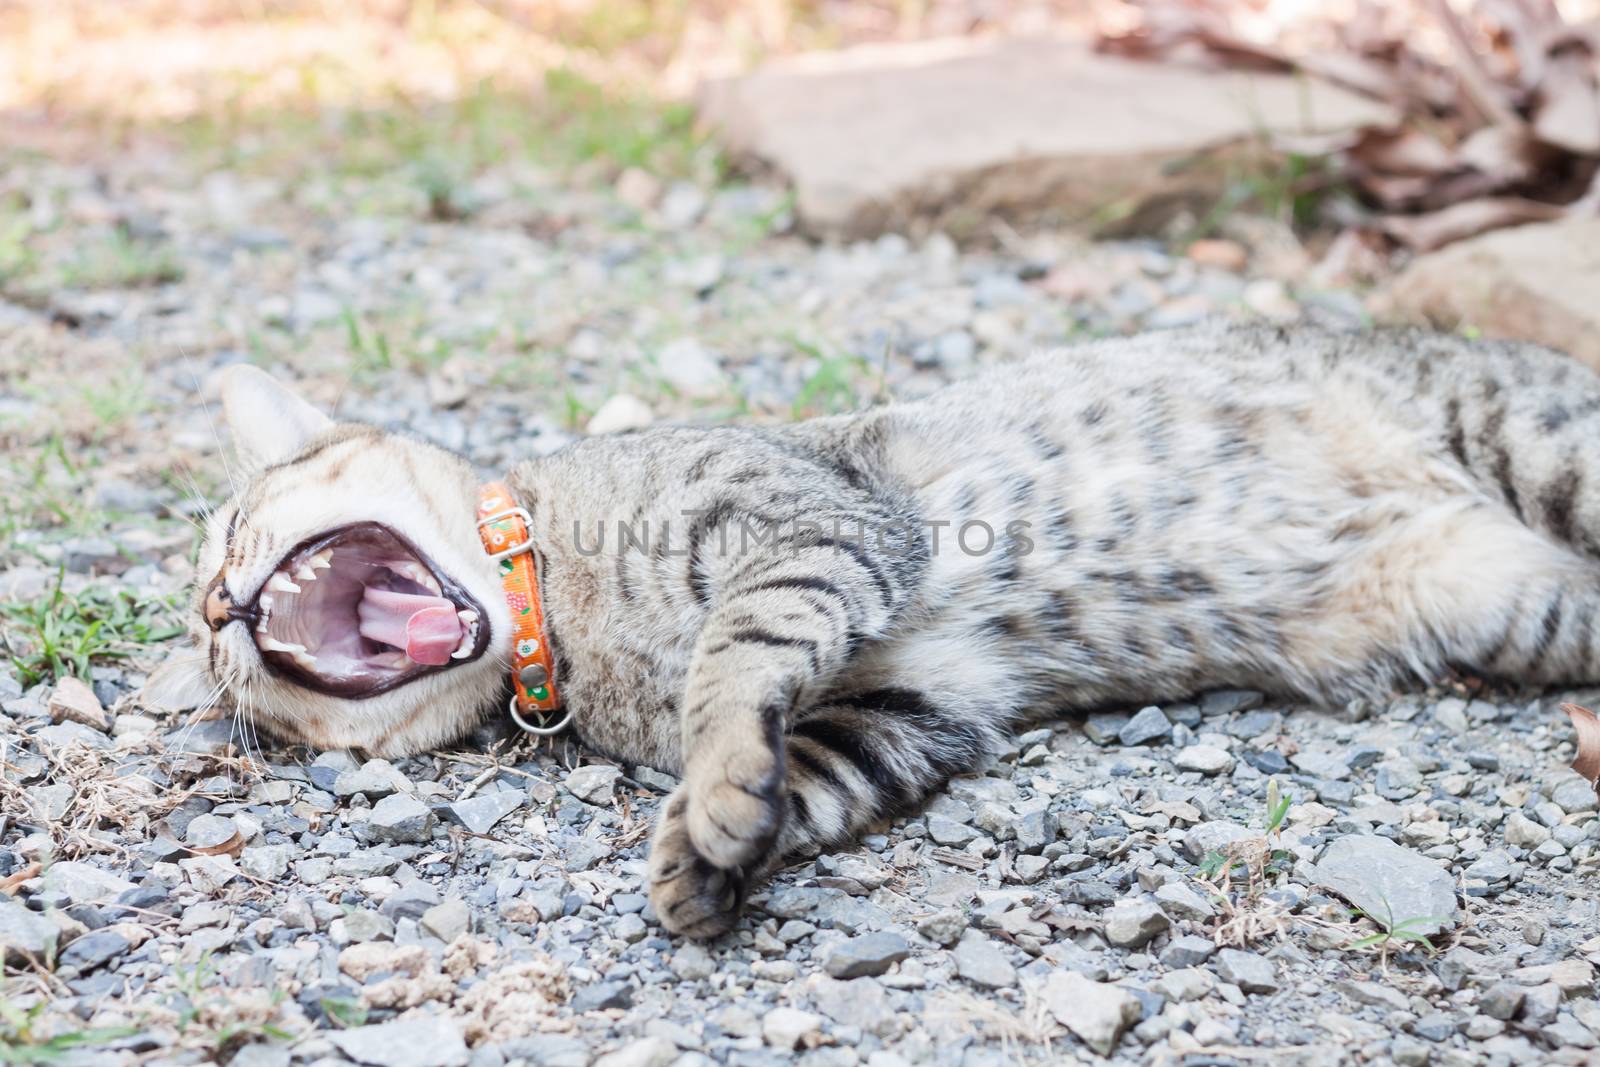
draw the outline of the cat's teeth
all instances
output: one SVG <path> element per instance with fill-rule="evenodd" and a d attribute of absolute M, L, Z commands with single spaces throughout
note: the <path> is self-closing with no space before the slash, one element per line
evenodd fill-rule
<path fill-rule="evenodd" d="M 316 574 L 309 561 L 300 565 L 295 572 L 294 577 L 297 581 L 308 582 L 315 581 Z"/>
<path fill-rule="evenodd" d="M 307 562 L 312 569 L 327 569 L 331 567 L 331 559 L 333 555 L 333 549 L 325 549 L 313 555 Z"/>
<path fill-rule="evenodd" d="M 438 582 L 427 568 L 419 563 L 412 561 L 397 561 L 388 565 L 400 575 L 418 583 L 437 595 L 442 592 Z"/>
<path fill-rule="evenodd" d="M 261 639 L 260 646 L 265 650 L 286 653 L 290 655 L 295 663 L 305 669 L 315 671 L 317 666 L 314 656 L 310 655 L 304 645 L 279 641 L 269 635 Z"/>
<path fill-rule="evenodd" d="M 464 609 L 458 611 L 458 619 L 462 622 L 463 636 L 456 650 L 452 653 L 451 658 L 461 659 L 470 655 L 476 639 L 478 616 L 475 611 Z"/>
<path fill-rule="evenodd" d="M 297 593 L 301 592 L 301 587 L 293 582 L 283 571 L 276 571 L 267 583 L 267 588 L 278 592 L 291 593 Z"/>

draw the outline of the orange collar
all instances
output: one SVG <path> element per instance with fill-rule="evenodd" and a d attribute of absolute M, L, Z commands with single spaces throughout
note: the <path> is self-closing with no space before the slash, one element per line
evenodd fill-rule
<path fill-rule="evenodd" d="M 538 571 L 529 528 L 531 518 L 526 510 L 516 505 L 508 488 L 503 483 L 491 482 L 480 487 L 476 523 L 485 552 L 497 563 L 512 622 L 511 668 L 513 691 L 509 706 L 510 714 L 521 728 L 536 735 L 553 735 L 566 728 L 571 718 L 570 711 L 550 725 L 546 720 L 562 706 L 555 682 L 555 665 L 545 633 L 543 612 L 539 597 Z M 523 718 L 523 712 L 535 716 L 539 725 L 533 725 Z"/>

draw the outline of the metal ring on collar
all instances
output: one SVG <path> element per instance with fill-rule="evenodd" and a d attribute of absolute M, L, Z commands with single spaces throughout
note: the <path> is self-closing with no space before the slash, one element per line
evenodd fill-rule
<path fill-rule="evenodd" d="M 531 725 L 521 717 L 518 708 L 518 700 L 514 693 L 510 698 L 508 709 L 511 716 L 518 726 L 525 731 L 540 736 L 551 736 L 559 733 L 566 729 L 570 722 L 571 712 L 567 710 L 553 726 L 537 726 Z"/>

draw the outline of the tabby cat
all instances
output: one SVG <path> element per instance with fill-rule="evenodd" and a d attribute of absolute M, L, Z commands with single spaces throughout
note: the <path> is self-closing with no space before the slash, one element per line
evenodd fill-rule
<path fill-rule="evenodd" d="M 1245 686 L 1326 703 L 1385 693 L 1456 665 L 1543 684 L 1600 681 L 1595 618 L 1600 599 L 1600 377 L 1553 351 L 1412 332 L 1347 334 L 1211 327 L 1085 344 L 995 368 L 926 399 L 778 428 L 666 428 L 588 439 L 513 468 L 505 479 L 530 521 L 554 674 L 577 736 L 596 753 L 681 774 L 653 835 L 650 896 L 666 928 L 695 938 L 717 935 L 734 923 L 752 879 L 787 855 L 840 840 L 925 797 L 951 776 L 978 769 L 1014 725 L 1069 709 L 1173 700 L 1215 686 Z M 226 416 L 249 476 L 210 518 L 199 562 L 193 633 L 203 655 L 163 680 L 194 695 L 217 690 L 271 732 L 314 745 L 404 755 L 450 741 L 506 708 L 511 617 L 494 564 L 479 544 L 474 473 L 464 459 L 409 437 L 330 420 L 259 370 L 239 366 L 225 379 Z M 420 637 L 405 628 L 419 603 L 444 622 Z"/>

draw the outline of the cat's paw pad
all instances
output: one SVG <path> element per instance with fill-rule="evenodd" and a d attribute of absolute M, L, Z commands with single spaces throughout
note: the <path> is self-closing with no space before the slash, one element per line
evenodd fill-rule
<path fill-rule="evenodd" d="M 749 866 L 764 858 L 776 841 L 785 813 L 781 778 L 774 782 L 770 776 L 753 786 L 722 778 L 707 780 L 690 779 L 686 784 L 688 802 L 686 816 L 688 832 L 694 849 L 715 866 L 729 868 Z"/>
<path fill-rule="evenodd" d="M 673 933 L 701 940 L 717 937 L 732 928 L 742 907 L 748 886 L 747 873 L 740 869 L 719 868 L 697 853 L 690 840 L 684 815 L 686 799 L 680 791 L 664 810 L 650 852 L 650 897 L 652 905 L 664 927 Z"/>

